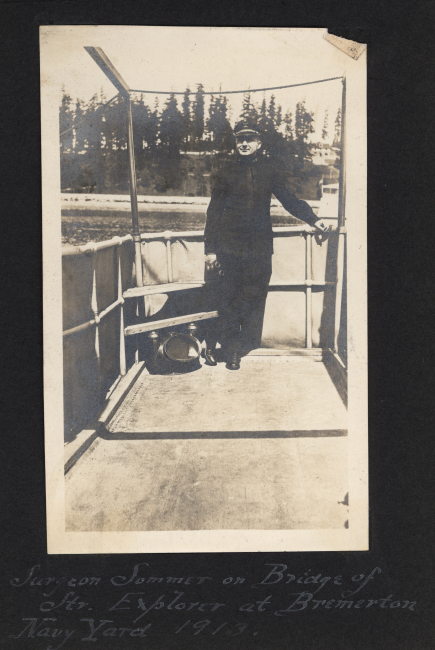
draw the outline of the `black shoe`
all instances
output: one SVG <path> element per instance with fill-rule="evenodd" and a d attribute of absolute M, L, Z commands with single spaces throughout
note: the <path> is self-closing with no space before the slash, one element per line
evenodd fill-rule
<path fill-rule="evenodd" d="M 207 364 L 208 365 L 212 366 L 216 366 L 217 365 L 217 361 L 215 355 L 215 350 L 213 349 L 206 349 L 204 353 L 204 357 Z"/>
<path fill-rule="evenodd" d="M 227 370 L 236 370 L 240 369 L 240 355 L 238 352 L 234 352 L 230 354 L 229 354 L 226 365 Z"/>

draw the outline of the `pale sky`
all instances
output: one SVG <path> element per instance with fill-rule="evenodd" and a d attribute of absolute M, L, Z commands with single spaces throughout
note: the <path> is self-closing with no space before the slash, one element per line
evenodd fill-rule
<path fill-rule="evenodd" d="M 105 26 L 55 26 L 41 28 L 41 45 L 45 52 L 41 73 L 42 82 L 61 88 L 62 84 L 73 99 L 79 98 L 87 101 L 102 88 L 108 99 L 117 91 L 85 50 L 84 46 L 101 47 L 131 89 L 167 91 L 184 91 L 187 85 L 193 90 L 197 83 L 203 83 L 205 91 L 218 90 L 221 83 L 223 90 L 240 90 L 284 85 L 341 76 L 345 67 L 344 54 L 322 38 L 326 29 L 224 28 Z M 289 108 L 294 115 L 295 104 L 305 98 L 307 109 L 315 113 L 316 131 L 312 140 L 319 140 L 325 111 L 329 110 L 329 132 L 331 141 L 337 110 L 341 103 L 341 80 L 275 91 L 276 103 L 282 105 L 284 114 Z M 232 123 L 239 116 L 243 95 L 228 95 L 232 110 Z M 264 93 L 254 93 L 251 97 L 257 103 L 261 103 Z M 147 95 L 144 101 L 153 106 L 155 95 Z M 167 96 L 160 95 L 160 106 L 166 101 Z M 265 95 L 268 104 L 271 92 Z M 183 99 L 178 96 L 179 107 Z"/>

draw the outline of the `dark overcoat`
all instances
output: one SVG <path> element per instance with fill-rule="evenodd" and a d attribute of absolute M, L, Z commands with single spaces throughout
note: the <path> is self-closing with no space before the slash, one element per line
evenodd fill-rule
<path fill-rule="evenodd" d="M 207 218 L 205 230 L 205 254 L 211 253 L 244 257 L 253 253 L 269 255 L 273 253 L 272 223 L 270 213 L 270 206 L 272 193 L 282 203 L 283 207 L 295 217 L 313 226 L 318 219 L 309 205 L 304 201 L 297 199 L 291 191 L 288 174 L 280 169 L 262 154 L 252 161 L 242 157 L 219 170 L 215 176 L 210 203 L 207 212 Z"/>

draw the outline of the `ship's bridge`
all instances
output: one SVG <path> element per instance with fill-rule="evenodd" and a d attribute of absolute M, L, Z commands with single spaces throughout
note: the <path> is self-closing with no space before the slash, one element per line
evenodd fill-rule
<path fill-rule="evenodd" d="M 273 271 L 265 309 L 261 347 L 246 355 L 237 374 L 226 370 L 223 363 L 211 368 L 200 358 L 191 372 L 154 371 L 154 345 L 171 332 L 193 334 L 201 343 L 207 319 L 216 317 L 204 277 L 203 233 L 199 231 L 141 234 L 141 258 L 144 286 L 135 286 L 134 242 L 131 236 L 63 250 L 64 375 L 66 502 L 67 529 L 72 530 L 155 530 L 239 528 L 241 511 L 244 527 L 258 529 L 332 527 L 344 526 L 347 518 L 346 299 L 340 267 L 339 239 L 346 235 L 334 225 L 327 238 L 319 237 L 308 225 L 274 229 Z"/>
<path fill-rule="evenodd" d="M 330 220 L 331 229 L 326 237 L 305 224 L 274 228 L 273 271 L 266 303 L 260 348 L 248 351 L 237 373 L 228 372 L 222 363 L 215 367 L 207 366 L 199 355 L 207 322 L 219 315 L 204 277 L 203 231 L 140 233 L 139 227 L 130 96 L 128 87 L 99 48 L 86 48 L 124 97 L 128 122 L 128 141 L 133 234 L 103 242 L 63 247 L 64 385 L 65 441 L 65 507 L 67 531 L 123 531 L 347 528 L 348 512 L 346 377 L 346 255 L 344 153 L 343 149 L 338 218 Z M 183 344 L 164 349 L 164 343 L 176 336 Z"/>

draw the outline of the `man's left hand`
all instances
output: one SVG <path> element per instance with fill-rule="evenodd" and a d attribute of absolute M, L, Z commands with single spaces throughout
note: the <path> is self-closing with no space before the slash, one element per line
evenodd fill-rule
<path fill-rule="evenodd" d="M 328 232 L 329 230 L 329 226 L 326 225 L 323 220 L 322 221 L 321 219 L 316 222 L 315 222 L 314 226 L 319 230 L 324 233 Z"/>

